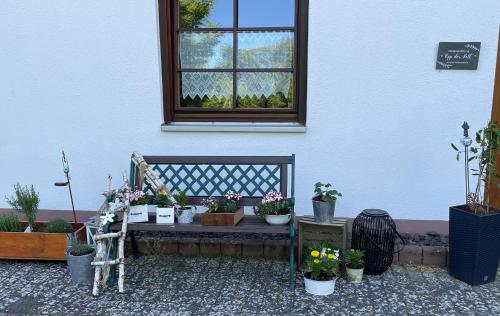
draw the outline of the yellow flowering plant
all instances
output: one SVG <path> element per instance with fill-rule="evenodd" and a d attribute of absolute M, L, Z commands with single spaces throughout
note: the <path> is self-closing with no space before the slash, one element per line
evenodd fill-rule
<path fill-rule="evenodd" d="M 173 206 L 173 204 L 169 196 L 166 191 L 162 190 L 155 195 L 154 201 L 158 207 L 162 208 L 171 207 Z"/>
<path fill-rule="evenodd" d="M 311 280 L 322 281 L 332 280 L 338 273 L 338 268 L 341 261 L 339 250 L 332 247 L 330 243 L 326 242 L 322 242 L 319 244 L 308 245 L 305 261 L 305 276 Z"/>

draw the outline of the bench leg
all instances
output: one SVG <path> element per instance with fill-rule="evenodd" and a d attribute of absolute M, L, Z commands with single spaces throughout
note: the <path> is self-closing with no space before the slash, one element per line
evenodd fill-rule
<path fill-rule="evenodd" d="M 128 234 L 129 234 L 131 239 L 132 253 L 134 258 L 138 258 L 140 255 L 139 250 L 138 252 L 137 244 L 135 238 L 135 232 L 133 231 L 129 231 Z"/>
<path fill-rule="evenodd" d="M 294 219 L 293 215 L 292 217 L 290 227 L 290 248 L 289 269 L 289 288 L 290 292 L 295 290 L 296 282 L 296 274 L 295 261 L 294 252 L 295 248 L 294 244 L 295 238 Z"/>

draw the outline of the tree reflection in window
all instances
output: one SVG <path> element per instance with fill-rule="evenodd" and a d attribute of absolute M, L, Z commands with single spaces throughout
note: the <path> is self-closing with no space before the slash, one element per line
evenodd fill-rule
<path fill-rule="evenodd" d="M 243 109 L 294 109 L 295 63 L 295 0 L 178 0 L 179 24 L 177 43 L 179 52 L 177 70 L 177 75 L 179 94 L 179 107 L 184 108 Z M 240 11 L 234 12 L 235 5 Z"/>

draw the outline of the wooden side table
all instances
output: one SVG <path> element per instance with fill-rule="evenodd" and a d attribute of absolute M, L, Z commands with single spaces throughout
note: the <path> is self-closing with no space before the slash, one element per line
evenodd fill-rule
<path fill-rule="evenodd" d="M 339 249 L 345 253 L 347 246 L 347 220 L 343 219 L 334 219 L 332 223 L 324 224 L 316 223 L 313 217 L 302 217 L 298 222 L 298 235 L 299 239 L 298 250 L 298 269 L 301 270 L 303 261 L 303 254 L 305 246 L 310 243 L 317 243 L 323 241 L 329 241 L 334 247 Z"/>

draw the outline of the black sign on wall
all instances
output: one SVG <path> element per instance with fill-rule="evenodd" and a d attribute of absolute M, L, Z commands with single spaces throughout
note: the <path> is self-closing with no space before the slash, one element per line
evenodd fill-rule
<path fill-rule="evenodd" d="M 476 70 L 478 66 L 481 42 L 440 42 L 439 44 L 436 65 L 436 69 L 457 70 Z"/>

